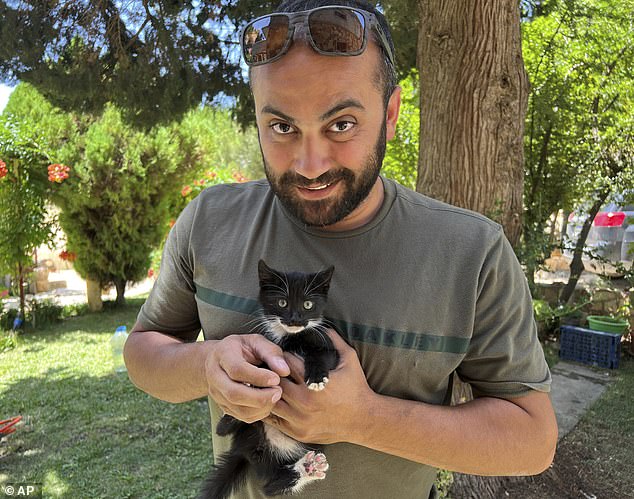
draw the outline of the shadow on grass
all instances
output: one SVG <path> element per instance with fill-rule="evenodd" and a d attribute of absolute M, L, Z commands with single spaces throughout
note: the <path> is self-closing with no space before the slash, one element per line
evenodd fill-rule
<path fill-rule="evenodd" d="M 131 298 L 126 300 L 126 304 L 119 307 L 115 306 L 113 302 L 104 302 L 104 310 L 100 312 L 87 312 L 77 316 L 66 318 L 58 322 L 33 329 L 29 325 L 21 334 L 21 340 L 26 343 L 33 339 L 46 342 L 55 341 L 63 334 L 79 331 L 88 333 L 113 334 L 116 328 L 121 325 L 126 325 L 130 332 L 135 322 L 139 311 L 146 298 Z"/>
<path fill-rule="evenodd" d="M 48 370 L 42 377 L 27 377 L 3 386 L 1 418 L 20 414 L 30 417 L 30 425 L 20 429 L 10 437 L 5 445 L 0 446 L 0 482 L 35 482 L 44 484 L 44 497 L 195 497 L 212 463 L 207 401 L 195 401 L 184 404 L 171 404 L 154 399 L 134 387 L 125 375 L 79 376 L 62 367 Z"/>

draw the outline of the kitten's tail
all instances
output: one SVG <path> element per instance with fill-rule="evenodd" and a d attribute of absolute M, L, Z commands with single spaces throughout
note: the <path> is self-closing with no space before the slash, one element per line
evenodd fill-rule
<path fill-rule="evenodd" d="M 248 465 L 248 461 L 241 455 L 233 455 L 230 453 L 226 453 L 218 458 L 218 462 L 213 468 L 204 485 L 199 499 L 228 499 L 231 494 L 242 486 L 246 478 L 246 473 Z"/>

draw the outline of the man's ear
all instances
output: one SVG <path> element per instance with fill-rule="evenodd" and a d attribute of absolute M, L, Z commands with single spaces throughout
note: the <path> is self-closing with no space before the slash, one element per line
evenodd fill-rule
<path fill-rule="evenodd" d="M 386 113 L 386 141 L 392 140 L 394 138 L 400 109 L 401 99 L 401 92 L 402 90 L 400 86 L 396 86 L 388 102 Z"/>

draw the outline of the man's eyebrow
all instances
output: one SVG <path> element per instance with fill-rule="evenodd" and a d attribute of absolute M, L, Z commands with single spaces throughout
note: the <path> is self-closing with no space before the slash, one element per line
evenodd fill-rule
<path fill-rule="evenodd" d="M 347 108 L 351 107 L 360 109 L 365 111 L 365 108 L 358 100 L 350 98 L 343 101 L 339 103 L 322 115 L 319 120 L 324 121 L 328 119 L 339 112 Z"/>
<path fill-rule="evenodd" d="M 261 113 L 266 113 L 275 115 L 283 119 L 289 123 L 294 125 L 295 121 L 295 120 L 281 111 L 277 109 L 270 105 L 266 105 L 262 108 Z"/>

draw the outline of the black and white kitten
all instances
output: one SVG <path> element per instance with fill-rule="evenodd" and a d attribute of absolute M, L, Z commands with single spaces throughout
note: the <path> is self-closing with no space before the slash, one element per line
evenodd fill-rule
<path fill-rule="evenodd" d="M 258 266 L 260 288 L 259 299 L 263 313 L 258 321 L 261 333 L 287 351 L 299 354 L 305 361 L 305 381 L 308 388 L 315 391 L 323 390 L 328 382 L 329 372 L 337 367 L 339 356 L 331 340 L 326 333 L 323 315 L 334 267 L 316 273 L 282 272 L 272 269 L 260 260 Z M 311 481 L 325 478 L 328 465 L 325 455 L 317 450 L 316 446 L 303 444 L 285 435 L 271 426 L 260 421 L 250 424 L 238 420 L 227 414 L 219 420 L 216 431 L 219 436 L 233 435 L 231 449 L 219 458 L 207 480 L 200 497 L 206 499 L 225 499 L 243 485 L 249 465 L 264 482 L 263 492 L 269 496 L 298 492 Z"/>

